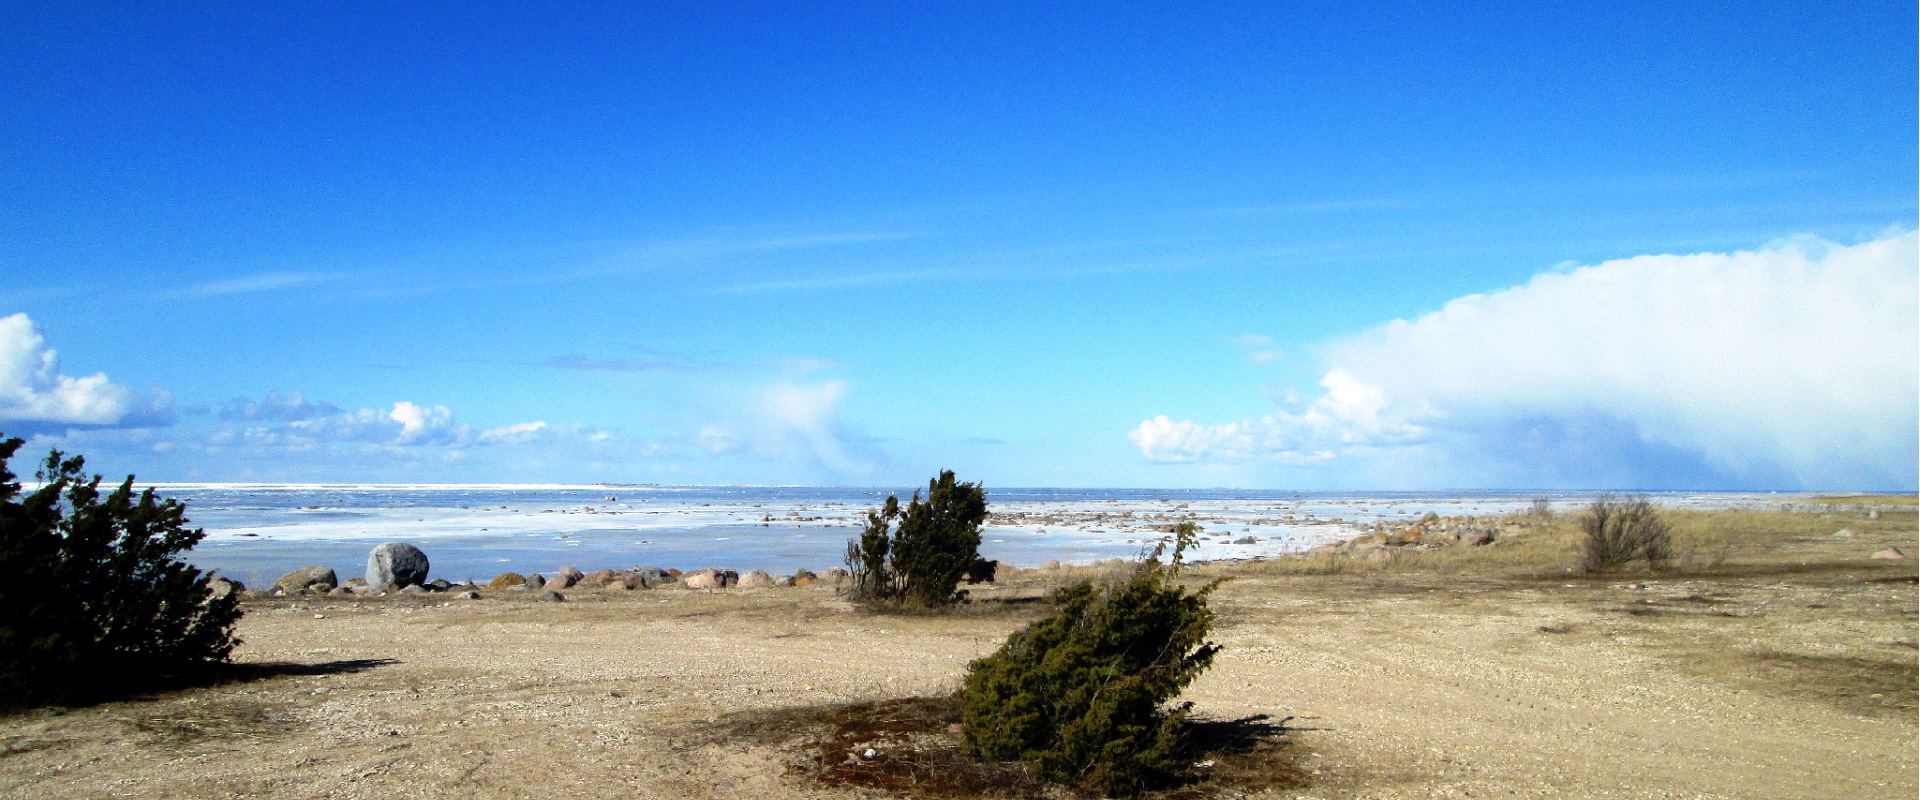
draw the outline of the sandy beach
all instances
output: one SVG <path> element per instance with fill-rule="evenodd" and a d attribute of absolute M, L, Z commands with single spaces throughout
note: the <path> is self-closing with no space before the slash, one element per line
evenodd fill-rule
<path fill-rule="evenodd" d="M 1679 515 L 1681 546 L 1722 542 L 1716 561 L 1658 574 L 1562 575 L 1568 525 L 1524 525 L 1496 546 L 1430 552 L 1384 562 L 1329 555 L 1197 568 L 1190 578 L 1232 577 L 1214 596 L 1220 659 L 1187 693 L 1199 718 L 1222 722 L 1266 715 L 1271 727 L 1255 760 L 1185 796 L 1359 798 L 1446 797 L 1911 798 L 1916 792 L 1914 512 L 1910 506 L 1869 520 L 1863 513 L 1689 512 Z M 161 797 L 870 797 L 896 794 L 821 778 L 813 720 L 828 719 L 847 703 L 945 695 L 957 687 L 966 665 L 1045 610 L 1035 599 L 1098 568 L 1007 571 L 969 607 L 944 615 L 878 615 L 854 608 L 828 588 L 578 590 L 563 603 L 535 603 L 526 592 L 494 592 L 479 601 L 448 602 L 443 596 L 360 598 L 314 597 L 248 601 L 236 660 L 256 670 L 232 683 L 86 707 L 32 712 L 0 719 L 0 795 L 22 798 Z M 875 739 L 881 760 L 908 743 Z M 1905 549 L 1906 559 L 1870 558 L 1887 545 Z M 949 735 L 936 729 L 919 735 L 916 747 Z"/>

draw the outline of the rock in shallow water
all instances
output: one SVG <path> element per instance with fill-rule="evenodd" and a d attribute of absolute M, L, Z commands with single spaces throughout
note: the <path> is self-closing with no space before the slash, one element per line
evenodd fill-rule
<path fill-rule="evenodd" d="M 377 589 L 391 590 L 395 588 L 421 584 L 426 581 L 430 565 L 426 555 L 416 547 L 405 543 L 392 542 L 378 545 L 370 552 L 367 563 L 366 582 Z"/>

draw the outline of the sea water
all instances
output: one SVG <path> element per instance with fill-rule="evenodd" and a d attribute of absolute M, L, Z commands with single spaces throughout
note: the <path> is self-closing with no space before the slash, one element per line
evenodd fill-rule
<path fill-rule="evenodd" d="M 314 564 L 332 566 L 343 579 L 362 575 L 368 550 L 385 541 L 409 542 L 428 553 L 434 578 L 486 580 L 502 572 L 549 573 L 566 565 L 585 570 L 632 567 L 764 569 L 777 574 L 842 565 L 847 544 L 866 525 L 866 514 L 892 494 L 907 502 L 911 488 L 560 485 L 175 484 L 157 484 L 158 494 L 185 501 L 191 525 L 205 529 L 206 537 L 185 560 L 257 586 L 293 569 Z M 1426 514 L 1483 516 L 1524 512 L 1540 493 L 1456 492 L 1383 493 L 1137 489 L 987 489 L 990 517 L 982 532 L 981 556 L 1027 567 L 1052 559 L 1068 564 L 1137 556 L 1167 537 L 1168 526 L 1187 520 L 1200 524 L 1205 539 L 1188 557 L 1194 560 L 1265 558 L 1358 536 L 1375 522 L 1417 518 Z M 1768 495 L 1671 493 L 1653 496 L 1662 505 L 1709 508 L 1765 505 Z M 1570 510 L 1590 500 L 1591 494 L 1547 494 L 1558 509 Z"/>

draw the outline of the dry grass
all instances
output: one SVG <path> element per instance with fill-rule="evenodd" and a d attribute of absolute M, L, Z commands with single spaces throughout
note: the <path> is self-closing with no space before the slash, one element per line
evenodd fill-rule
<path fill-rule="evenodd" d="M 1915 511 L 1885 510 L 1877 520 L 1862 512 L 1807 513 L 1778 510 L 1703 511 L 1664 509 L 1661 517 L 1673 524 L 1673 558 L 1662 574 L 1705 575 L 1724 570 L 1748 572 L 1755 568 L 1866 560 L 1873 550 L 1891 545 L 1911 554 L 1914 550 Z M 1523 514 L 1486 520 L 1497 523 L 1503 532 L 1492 545 L 1472 547 L 1452 546 L 1423 551 L 1403 549 L 1389 559 L 1365 558 L 1333 550 L 1218 566 L 1225 574 L 1266 575 L 1302 575 L 1430 574 L 1493 578 L 1551 578 L 1580 573 L 1580 533 L 1575 515 L 1561 515 L 1552 522 Z M 1648 574 L 1645 564 L 1639 564 L 1611 574 Z M 1840 530 L 1852 531 L 1852 537 L 1835 536 Z"/>
<path fill-rule="evenodd" d="M 1838 505 L 1873 505 L 1916 506 L 1920 501 L 1920 497 L 1913 494 L 1856 494 L 1852 495 L 1820 495 L 1798 501 L 1808 503 Z"/>
<path fill-rule="evenodd" d="M 1378 562 L 1330 555 L 1198 566 L 1190 578 L 1237 577 L 1212 597 L 1226 656 L 1190 690 L 1202 710 L 1228 720 L 1195 726 L 1207 771 L 1170 798 L 1308 794 L 1319 797 L 1498 795 L 1533 789 L 1575 796 L 1913 796 L 1908 756 L 1919 694 L 1916 560 L 1871 560 L 1872 551 L 1891 545 L 1915 553 L 1915 510 L 1796 506 L 1790 511 L 1665 512 L 1674 525 L 1674 568 L 1577 575 L 1574 519 L 1502 518 L 1496 545 L 1443 548 Z M 1016 765 L 960 765 L 952 713 L 938 705 L 965 666 L 1045 607 L 1046 593 L 1077 580 L 1115 580 L 1126 567 L 1112 563 L 1047 571 L 1003 569 L 998 582 L 973 587 L 975 602 L 940 614 L 877 615 L 857 610 L 825 589 L 574 591 L 559 605 L 508 592 L 442 607 L 440 598 L 310 598 L 249 601 L 244 664 L 215 685 L 65 712 L 0 717 L 0 797 L 187 796 L 295 797 L 605 795 L 665 797 L 1064 796 L 1023 782 Z M 1313 727 L 1281 729 L 1240 715 L 1301 713 Z M 863 744 L 882 758 L 846 761 Z"/>

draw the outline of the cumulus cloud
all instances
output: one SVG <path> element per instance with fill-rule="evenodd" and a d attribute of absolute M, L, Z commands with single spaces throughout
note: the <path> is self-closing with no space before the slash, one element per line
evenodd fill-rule
<path fill-rule="evenodd" d="M 1920 249 L 1912 232 L 1849 246 L 1803 237 L 1753 251 L 1643 256 L 1539 275 L 1522 287 L 1459 298 L 1418 320 L 1397 320 L 1322 347 L 1326 393 L 1304 410 L 1218 426 L 1150 419 L 1129 435 L 1145 456 L 1157 461 L 1313 460 L 1329 465 L 1366 458 L 1384 448 L 1408 449 L 1431 471 L 1453 470 L 1457 480 L 1509 485 L 1746 486 L 1765 487 L 1910 486 L 1915 482 L 1920 394 Z"/>
<path fill-rule="evenodd" d="M 1294 465 L 1330 460 L 1341 450 L 1418 443 L 1427 437 L 1426 429 L 1392 416 L 1384 393 L 1337 367 L 1320 381 L 1326 393 L 1300 413 L 1278 412 L 1261 420 L 1201 426 L 1190 421 L 1174 423 L 1165 414 L 1144 422 L 1127 437 L 1151 459 L 1166 462 L 1195 461 L 1204 458 L 1239 460 L 1265 456 Z"/>
<path fill-rule="evenodd" d="M 148 427 L 167 424 L 172 397 L 162 390 L 155 390 L 151 399 L 113 382 L 103 373 L 78 378 L 61 374 L 57 351 L 47 345 L 44 335 L 25 313 L 0 318 L 0 419 L 12 424 L 8 427 L 40 429 L 66 427 Z"/>

